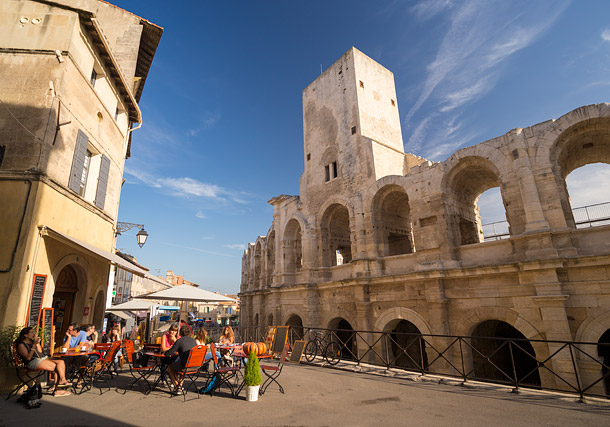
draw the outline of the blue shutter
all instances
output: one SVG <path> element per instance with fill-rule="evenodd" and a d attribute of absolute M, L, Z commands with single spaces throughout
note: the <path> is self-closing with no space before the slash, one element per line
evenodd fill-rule
<path fill-rule="evenodd" d="M 104 209 L 105 199 L 108 181 L 109 173 L 110 161 L 108 157 L 102 154 L 100 169 L 97 186 L 95 201 L 94 200 L 95 205 L 101 209 Z"/>
<path fill-rule="evenodd" d="M 77 136 L 72 166 L 69 179 L 68 188 L 78 194 L 80 189 L 80 184 L 84 166 L 88 143 L 88 138 L 79 128 Z"/>

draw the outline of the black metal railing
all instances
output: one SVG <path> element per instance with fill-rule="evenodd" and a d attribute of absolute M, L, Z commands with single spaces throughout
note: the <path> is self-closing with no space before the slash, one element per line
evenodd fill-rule
<path fill-rule="evenodd" d="M 606 225 L 610 225 L 610 202 L 605 202 L 596 204 L 574 208 L 572 212 L 576 227 L 578 229 L 582 228 Z M 507 221 L 498 221 L 490 223 L 483 224 L 482 229 L 484 237 L 484 241 L 490 241 L 510 238 L 509 225 Z"/>
<path fill-rule="evenodd" d="M 391 369 L 397 369 L 422 375 L 439 375 L 458 378 L 464 381 L 480 381 L 508 385 L 516 392 L 521 388 L 540 389 L 577 394 L 582 401 L 587 396 L 610 398 L 610 343 L 594 343 L 473 336 L 431 335 L 401 332 L 387 332 L 329 329 L 297 326 L 290 328 L 288 338 L 291 348 L 295 340 L 309 340 L 317 332 L 338 343 L 341 349 L 341 362 L 338 367 L 365 364 Z M 266 327 L 241 327 L 236 330 L 236 341 L 264 341 Z M 328 367 L 322 357 L 316 357 L 312 363 Z"/>

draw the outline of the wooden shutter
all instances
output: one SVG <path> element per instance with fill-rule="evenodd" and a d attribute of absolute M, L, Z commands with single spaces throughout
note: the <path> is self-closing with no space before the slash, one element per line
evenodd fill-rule
<path fill-rule="evenodd" d="M 70 174 L 68 186 L 70 190 L 79 193 L 81 180 L 88 144 L 88 138 L 79 128 L 77 136 L 72 166 Z"/>
<path fill-rule="evenodd" d="M 109 173 L 110 161 L 108 157 L 102 154 L 100 169 L 97 186 L 95 201 L 94 200 L 95 205 L 101 209 L 104 209 L 105 199 L 108 181 Z"/>

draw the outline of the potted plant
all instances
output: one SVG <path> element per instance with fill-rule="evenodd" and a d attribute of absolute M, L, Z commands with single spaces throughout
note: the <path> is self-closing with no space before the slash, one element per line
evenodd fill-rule
<path fill-rule="evenodd" d="M 16 374 L 15 368 L 13 365 L 13 354 L 12 352 L 13 344 L 22 328 L 21 326 L 11 326 L 13 325 L 0 328 L 0 393 L 9 392 L 19 383 Z"/>
<path fill-rule="evenodd" d="M 244 375 L 244 380 L 246 387 L 246 401 L 257 401 L 258 399 L 260 385 L 262 382 L 262 377 L 261 375 L 258 357 L 254 351 L 251 351 L 249 354 L 247 365 L 246 364 Z"/>

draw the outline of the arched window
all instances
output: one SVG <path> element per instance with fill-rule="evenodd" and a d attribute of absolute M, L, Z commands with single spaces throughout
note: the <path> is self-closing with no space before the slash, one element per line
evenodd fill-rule
<path fill-rule="evenodd" d="M 256 243 L 254 259 L 255 287 L 256 289 L 260 289 L 262 287 L 261 278 L 262 264 L 263 260 L 260 240 Z"/>
<path fill-rule="evenodd" d="M 286 273 L 294 273 L 300 271 L 302 267 L 302 234 L 299 222 L 295 219 L 291 219 L 287 224 L 284 235 L 284 268 Z"/>
<path fill-rule="evenodd" d="M 602 163 L 596 163 L 583 166 L 571 172 L 566 179 L 566 184 L 573 216 L 576 228 L 582 228 L 606 225 L 610 225 L 610 193 L 605 185 L 598 185 L 601 183 L 610 183 L 610 165 Z"/>
<path fill-rule="evenodd" d="M 327 267 L 350 263 L 352 258 L 352 254 L 350 228 L 349 215 L 348 209 L 344 206 L 339 204 L 332 204 L 326 211 L 323 217 L 321 230 L 322 236 L 322 246 L 323 266 Z"/>
<path fill-rule="evenodd" d="M 380 256 L 388 256 L 412 253 L 413 249 L 412 226 L 408 198 L 404 189 L 396 185 L 392 185 L 382 188 L 375 197 L 374 204 L 374 216 L 375 238 Z"/>

